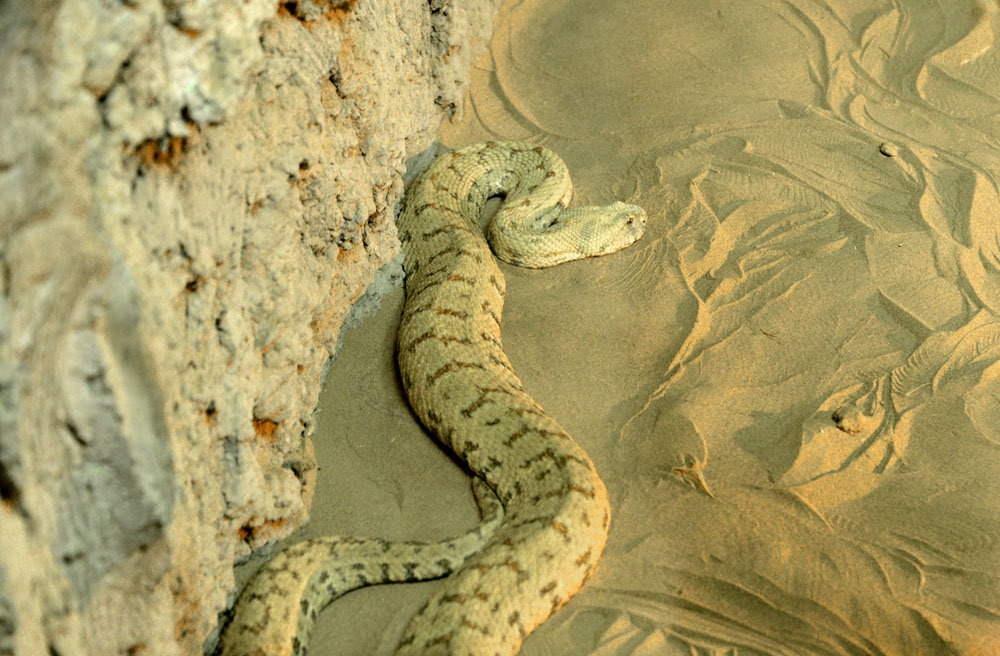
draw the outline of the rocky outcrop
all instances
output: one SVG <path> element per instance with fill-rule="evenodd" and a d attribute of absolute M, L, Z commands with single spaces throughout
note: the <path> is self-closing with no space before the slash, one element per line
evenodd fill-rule
<path fill-rule="evenodd" d="M 497 0 L 300 0 L 278 4 L 256 0 L 66 0 L 41 3 L 11 0 L 0 7 L 0 438 L 0 654 L 197 654 L 203 651 L 233 590 L 232 565 L 255 548 L 287 534 L 306 518 L 316 472 L 309 439 L 322 374 L 354 303 L 374 298 L 393 275 L 398 247 L 393 219 L 406 163 L 431 145 L 439 122 L 458 107 L 470 59 L 487 35 Z"/>

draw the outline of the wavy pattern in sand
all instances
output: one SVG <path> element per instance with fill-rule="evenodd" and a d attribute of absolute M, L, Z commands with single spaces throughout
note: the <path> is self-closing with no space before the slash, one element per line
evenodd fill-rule
<path fill-rule="evenodd" d="M 988 0 L 632 0 L 612 6 L 595 0 L 520 0 L 504 4 L 488 59 L 481 62 L 462 123 L 445 129 L 449 146 L 495 137 L 533 140 L 559 150 L 573 171 L 581 205 L 620 198 L 648 209 L 648 235 L 620 259 L 569 266 L 554 275 L 510 272 L 507 280 L 515 299 L 505 314 L 504 343 L 526 386 L 587 448 L 605 475 L 616 519 L 594 583 L 525 643 L 522 654 L 777 656 L 974 655 L 1000 653 L 1000 63 L 1000 5 Z"/>

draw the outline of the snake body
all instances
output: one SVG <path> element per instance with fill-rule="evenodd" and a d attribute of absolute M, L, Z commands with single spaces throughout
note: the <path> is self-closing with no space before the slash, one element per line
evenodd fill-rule
<path fill-rule="evenodd" d="M 407 625 L 396 656 L 516 655 L 524 638 L 574 595 L 598 563 L 607 538 L 611 511 L 605 487 L 586 453 L 526 392 L 504 353 L 499 329 L 506 284 L 478 225 L 487 200 L 499 196 L 505 200 L 485 232 L 495 254 L 506 262 L 527 267 L 544 267 L 576 259 L 612 253 L 636 241 L 644 231 L 646 216 L 641 208 L 617 202 L 605 207 L 566 209 L 573 189 L 563 160 L 548 149 L 518 142 L 485 142 L 441 156 L 411 184 L 397 224 L 404 254 L 406 301 L 397 341 L 399 367 L 409 402 L 423 424 L 488 486 L 503 505 L 503 520 L 467 537 L 463 551 L 450 542 L 436 551 L 450 555 L 437 566 L 414 553 L 407 580 L 452 574 Z M 259 627 L 274 615 L 299 645 L 312 618 L 294 620 L 263 605 L 267 594 L 284 604 L 295 594 L 274 594 L 275 574 L 262 571 L 266 593 L 245 591 L 221 643 L 239 645 L 224 656 L 300 653 L 300 649 L 253 651 Z M 378 556 L 351 566 L 365 569 L 364 585 L 396 579 L 377 576 L 384 568 Z M 479 494 L 485 517 L 498 521 L 485 493 Z M 334 559 L 315 568 L 319 572 L 335 571 L 344 564 Z M 310 616 L 327 600 L 316 595 L 306 605 Z M 257 607 L 239 620 L 244 597 Z"/>
<path fill-rule="evenodd" d="M 483 520 L 479 526 L 463 535 L 439 542 L 390 542 L 377 538 L 332 536 L 301 541 L 282 551 L 257 572 L 242 592 L 219 643 L 218 656 L 302 656 L 306 653 L 309 634 L 319 612 L 333 600 L 357 588 L 379 583 L 424 581 L 448 575 L 479 549 L 502 519 L 502 509 L 496 496 L 479 478 L 473 478 L 473 489 Z"/>

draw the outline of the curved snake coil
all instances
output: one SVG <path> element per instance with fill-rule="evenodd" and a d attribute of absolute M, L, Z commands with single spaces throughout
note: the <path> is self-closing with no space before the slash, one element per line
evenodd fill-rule
<path fill-rule="evenodd" d="M 644 232 L 646 217 L 642 208 L 617 202 L 605 207 L 565 209 L 573 189 L 563 160 L 546 148 L 515 142 L 485 142 L 441 156 L 410 186 L 398 223 L 406 276 L 406 302 L 398 335 L 398 363 L 409 401 L 422 423 L 494 492 L 503 507 L 503 518 L 494 531 L 490 524 L 464 537 L 463 550 L 453 541 L 438 544 L 432 557 L 409 550 L 393 567 L 385 563 L 395 546 L 376 540 L 373 555 L 342 560 L 333 545 L 356 540 L 332 537 L 323 543 L 336 560 L 319 562 L 323 549 L 308 559 L 312 572 L 300 572 L 295 556 L 278 555 L 244 591 L 222 640 L 224 656 L 301 654 L 315 613 L 344 589 L 352 571 L 364 571 L 362 585 L 452 574 L 407 625 L 396 656 L 516 655 L 524 638 L 574 595 L 597 564 L 606 541 L 611 513 L 605 487 L 585 452 L 526 392 L 503 351 L 499 328 L 506 283 L 478 226 L 487 199 L 501 195 L 505 200 L 485 232 L 496 256 L 517 266 L 538 267 L 614 252 L 636 241 Z M 259 645 L 270 624 L 279 624 L 285 644 Z M 484 517 L 496 518 L 488 494 L 478 491 Z M 300 616 L 297 596 L 303 587 L 312 590 Z M 305 584 L 318 577 L 337 581 L 328 593 L 323 582 Z M 399 579 L 398 563 L 407 563 Z"/>

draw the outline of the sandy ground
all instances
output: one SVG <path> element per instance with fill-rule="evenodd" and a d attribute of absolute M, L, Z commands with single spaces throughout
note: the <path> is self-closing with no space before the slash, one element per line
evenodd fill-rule
<path fill-rule="evenodd" d="M 615 255 L 533 272 L 509 267 L 503 342 L 528 391 L 586 447 L 607 482 L 614 510 L 611 540 L 597 573 L 581 593 L 524 644 L 523 655 L 1000 655 L 1000 203 L 1000 5 L 995 1 L 935 0 L 523 0 L 508 2 L 499 16 L 490 54 L 480 62 L 463 121 L 447 127 L 441 139 L 449 148 L 488 138 L 525 139 L 559 151 L 573 171 L 579 204 L 626 200 L 647 208 L 650 228 L 640 243 Z M 311 532 L 433 539 L 454 534 L 477 521 L 465 475 L 418 426 L 404 400 L 394 368 L 393 340 L 402 304 L 402 291 L 388 298 L 379 313 L 348 335 L 327 379 L 315 444 L 322 467 Z M 321 618 L 311 653 L 389 654 L 407 620 L 437 583 L 363 589 L 335 603 Z"/>

